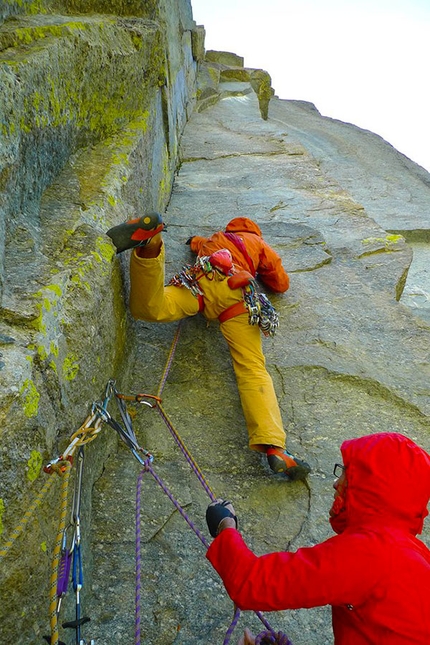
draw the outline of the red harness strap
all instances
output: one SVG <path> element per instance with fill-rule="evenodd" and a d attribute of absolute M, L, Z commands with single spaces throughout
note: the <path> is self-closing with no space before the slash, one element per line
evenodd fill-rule
<path fill-rule="evenodd" d="M 238 301 L 240 302 L 235 303 L 222 312 L 219 316 L 218 319 L 221 323 L 225 322 L 230 319 L 244 313 L 248 313 L 248 309 L 243 301 Z"/>
<path fill-rule="evenodd" d="M 204 309 L 205 306 L 204 301 L 204 297 L 200 293 L 196 293 L 197 297 L 199 306 L 199 313 L 202 313 Z"/>

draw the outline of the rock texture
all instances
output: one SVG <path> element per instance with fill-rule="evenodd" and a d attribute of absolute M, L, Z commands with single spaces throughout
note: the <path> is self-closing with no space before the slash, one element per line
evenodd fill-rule
<path fill-rule="evenodd" d="M 0 325 L 1 437 L 0 540 L 8 537 L 47 480 L 41 466 L 63 451 L 95 402 L 102 400 L 109 377 L 115 379 L 120 393 L 160 395 L 168 420 L 201 469 L 214 494 L 233 500 L 246 541 L 259 553 L 315 543 L 331 535 L 326 516 L 332 500 L 332 468 L 344 439 L 376 431 L 400 431 L 430 449 L 430 327 L 424 306 L 408 307 L 402 301 L 416 243 L 428 259 L 430 190 L 429 175 L 374 134 L 321 116 L 312 104 L 271 98 L 262 115 L 257 79 L 271 79 L 266 71 L 245 68 L 241 57 L 227 52 L 204 54 L 204 28 L 195 26 L 189 2 L 57 1 L 37 3 L 15 1 L 0 9 L 0 62 L 2 133 L 0 148 L 0 224 L 3 235 Z M 165 210 L 168 276 L 192 259 L 185 242 L 191 234 L 208 234 L 240 214 L 257 219 L 267 240 L 278 250 L 292 279 L 288 293 L 271 297 L 280 314 L 281 326 L 276 338 L 264 340 L 268 367 L 274 379 L 291 450 L 306 458 L 314 469 L 307 483 L 289 483 L 271 474 L 262 456 L 247 450 L 247 436 L 227 348 L 218 330 L 198 316 L 178 326 L 133 322 L 127 314 L 127 254 L 117 259 L 105 229 L 146 208 Z M 140 464 L 105 423 L 99 435 L 86 449 L 82 512 L 84 572 L 83 614 L 92 619 L 82 627 L 82 639 L 102 644 L 132 642 L 134 631 L 135 561 L 135 496 Z M 141 639 L 146 645 L 222 643 L 233 614 L 232 604 L 205 558 L 203 546 L 149 472 L 143 475 L 141 502 Z M 2 642 L 39 643 L 49 631 L 48 592 L 51 558 L 59 512 L 59 483 L 57 478 L 31 523 L 0 562 Z M 153 467 L 199 530 L 209 539 L 203 516 L 209 499 L 160 416 L 146 404 L 128 403 L 139 443 L 154 455 Z M 283 629 L 296 645 L 332 643 L 329 608 L 278 613 L 266 617 L 275 629 Z M 254 613 L 243 614 L 232 643 L 246 624 L 258 633 L 263 627 Z M 74 597 L 70 588 L 60 619 L 74 619 Z M 178 343 L 168 375 L 164 372 L 174 340 Z M 66 645 L 75 641 L 70 630 L 60 631 Z M 108 411 L 121 420 L 112 400 Z M 428 523 L 423 538 L 430 541 Z"/>
<path fill-rule="evenodd" d="M 429 377 L 430 339 L 428 322 L 399 301 L 412 258 L 412 250 L 397 229 L 406 230 L 406 221 L 425 237 L 428 225 L 426 204 L 430 199 L 427 174 L 377 136 L 321 116 L 311 104 L 271 99 L 267 123 L 260 118 L 258 98 L 246 82 L 221 81 L 216 88 L 218 101 L 210 107 L 199 103 L 185 129 L 181 144 L 181 165 L 166 214 L 167 275 L 191 259 L 184 243 L 191 234 L 208 234 L 234 216 L 247 215 L 259 221 L 266 239 L 279 251 L 292 279 L 289 293 L 271 298 L 280 312 L 281 328 L 274 340 L 265 340 L 266 357 L 277 388 L 291 450 L 307 458 L 314 469 L 307 483 L 287 484 L 269 473 L 263 457 L 246 450 L 246 433 L 227 350 L 216 327 L 197 317 L 183 323 L 174 359 L 163 393 L 163 404 L 174 427 L 205 474 L 215 494 L 233 500 L 245 538 L 258 553 L 313 544 L 332 535 L 326 518 L 332 501 L 332 466 L 339 458 L 339 445 L 344 439 L 378 431 L 402 431 L 429 449 Z M 204 558 L 204 548 L 148 473 L 144 475 L 142 498 L 142 625 L 147 643 L 222 643 L 234 609 Z M 103 642 L 112 632 L 118 642 L 132 638 L 134 601 L 134 509 L 131 500 L 140 466 L 122 449 L 96 485 L 93 521 L 94 538 L 95 606 L 100 608 L 91 633 Z M 154 469 L 167 483 L 198 528 L 205 532 L 204 515 L 208 498 L 160 418 L 147 408 L 136 411 L 135 424 L 143 445 L 155 453 Z M 157 392 L 178 326 L 135 323 L 132 344 L 140 350 L 132 353 L 129 378 L 122 386 L 132 391 Z M 285 631 L 296 645 L 333 643 L 328 607 L 269 615 L 271 626 Z M 394 187 L 409 186 L 408 199 L 397 199 L 390 219 L 379 223 L 376 211 L 388 213 L 393 194 L 379 190 L 384 179 Z M 235 637 L 246 624 L 257 633 L 264 628 L 253 613 L 243 614 Z M 106 591 L 106 582 L 113 569 L 120 572 Z M 407 220 L 412 207 L 417 218 Z M 208 67 L 199 80 L 202 88 Z M 429 543 L 428 524 L 423 538 Z"/>
<path fill-rule="evenodd" d="M 47 479 L 41 466 L 61 455 L 105 389 L 108 378 L 127 368 L 124 343 L 127 325 L 121 287 L 121 269 L 105 230 L 144 209 L 164 209 L 168 201 L 177 164 L 180 136 L 194 103 L 197 63 L 193 53 L 193 41 L 200 42 L 189 1 L 117 2 L 23 2 L 19 0 L 0 4 L 0 410 L 2 449 L 0 456 L 0 540 L 11 535 Z M 46 631 L 50 560 L 59 516 L 59 479 L 36 511 L 34 524 L 26 526 L 1 565 L 1 638 L 24 643 L 39 642 Z M 105 432 L 95 449 L 87 448 L 84 508 L 91 509 L 91 487 L 117 440 L 113 433 Z"/>

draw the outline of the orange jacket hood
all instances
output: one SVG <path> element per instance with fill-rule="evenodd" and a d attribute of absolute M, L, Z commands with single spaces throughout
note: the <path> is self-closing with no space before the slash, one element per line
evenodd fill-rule
<path fill-rule="evenodd" d="M 236 233 L 240 232 L 244 232 L 253 233 L 262 238 L 262 232 L 258 225 L 250 219 L 245 217 L 236 217 L 229 222 L 226 227 L 226 232 Z"/>
<path fill-rule="evenodd" d="M 346 441 L 340 446 L 346 471 L 347 485 L 345 493 L 345 508 L 343 520 L 344 528 L 381 524 L 401 528 L 414 535 L 421 533 L 424 520 L 428 513 L 427 507 L 430 497 L 430 455 L 407 437 L 398 433 L 379 433 Z"/>

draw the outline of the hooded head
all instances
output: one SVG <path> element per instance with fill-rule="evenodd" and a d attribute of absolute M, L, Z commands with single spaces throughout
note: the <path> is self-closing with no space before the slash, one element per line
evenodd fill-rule
<path fill-rule="evenodd" d="M 236 217 L 229 222 L 226 227 L 226 232 L 234 233 L 243 232 L 253 233 L 262 238 L 261 230 L 257 224 L 250 219 L 246 217 Z"/>
<path fill-rule="evenodd" d="M 347 485 L 335 501 L 331 511 L 330 522 L 334 531 L 340 534 L 346 527 L 381 524 L 402 528 L 414 535 L 421 533 L 424 520 L 428 513 L 427 507 L 430 497 L 430 455 L 406 436 L 396 433 L 379 433 L 345 441 L 341 446 Z"/>

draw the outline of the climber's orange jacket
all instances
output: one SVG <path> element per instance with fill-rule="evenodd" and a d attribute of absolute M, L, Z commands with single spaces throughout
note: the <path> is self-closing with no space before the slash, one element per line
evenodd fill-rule
<path fill-rule="evenodd" d="M 225 248 L 231 252 L 236 269 L 250 271 L 253 275 L 257 274 L 261 281 L 274 292 L 285 292 L 289 287 L 289 277 L 282 265 L 282 261 L 278 254 L 264 241 L 260 228 L 255 222 L 245 217 L 237 217 L 230 221 L 225 229 L 225 233 L 221 231 L 214 234 L 209 238 L 198 236 L 191 237 L 190 249 L 199 256 L 209 256 L 217 250 Z M 245 255 L 227 234 L 234 234 L 245 244 Z"/>

